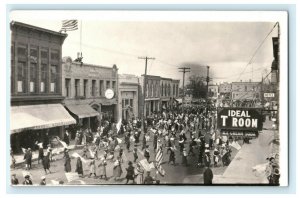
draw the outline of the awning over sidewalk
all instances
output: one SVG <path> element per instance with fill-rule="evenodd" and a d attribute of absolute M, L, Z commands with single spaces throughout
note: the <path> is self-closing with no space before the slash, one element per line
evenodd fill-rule
<path fill-rule="evenodd" d="M 89 117 L 99 116 L 100 115 L 99 112 L 95 111 L 93 108 L 86 104 L 82 104 L 78 105 L 66 105 L 66 108 L 70 111 L 77 116 L 78 116 L 79 119 Z"/>
<path fill-rule="evenodd" d="M 77 123 L 76 121 L 67 111 L 61 104 L 44 104 L 42 105 L 36 105 L 16 106 L 12 106 L 11 111 L 10 124 L 11 134 L 19 132 L 23 130 L 38 129 L 52 128 L 53 127 L 68 125 Z"/>

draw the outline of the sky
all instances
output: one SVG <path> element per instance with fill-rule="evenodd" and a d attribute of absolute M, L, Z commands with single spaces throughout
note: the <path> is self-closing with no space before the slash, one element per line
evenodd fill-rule
<path fill-rule="evenodd" d="M 179 21 L 117 21 L 84 19 L 79 21 L 79 30 L 67 32 L 68 36 L 63 45 L 62 56 L 70 56 L 73 60 L 77 57 L 77 52 L 82 51 L 83 57 L 83 62 L 93 64 L 107 66 L 117 65 L 120 74 L 134 74 L 138 76 L 143 75 L 145 68 L 145 60 L 137 58 L 146 56 L 155 58 L 155 60 L 148 60 L 148 75 L 155 75 L 182 80 L 182 73 L 177 69 L 180 67 L 191 67 L 191 72 L 186 74 L 186 80 L 191 75 L 195 75 L 206 76 L 206 66 L 210 66 L 210 76 L 213 83 L 231 82 L 243 80 L 244 81 L 261 81 L 262 77 L 269 73 L 273 59 L 272 37 L 277 36 L 277 28 L 275 28 L 257 52 L 250 65 L 247 64 L 250 60 L 258 47 L 262 42 L 273 27 L 275 23 L 269 22 L 231 22 Z M 11 20 L 13 20 L 56 31 L 59 31 L 61 27 L 61 20 L 69 18 L 57 18 L 51 19 L 43 17 L 41 18 L 33 12 L 23 12 L 19 11 L 11 14 Z"/>

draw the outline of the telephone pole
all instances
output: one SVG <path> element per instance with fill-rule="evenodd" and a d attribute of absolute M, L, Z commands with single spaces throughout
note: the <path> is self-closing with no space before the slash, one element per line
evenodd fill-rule
<path fill-rule="evenodd" d="M 185 86 L 184 88 L 185 84 L 185 73 L 190 72 L 190 68 L 188 67 L 180 67 L 182 68 L 178 68 L 180 73 L 181 71 L 183 74 L 183 92 L 182 105 L 184 105 L 185 93 Z"/>
<path fill-rule="evenodd" d="M 138 59 L 141 59 L 145 60 L 145 71 L 144 75 L 143 90 L 143 94 L 142 111 L 143 109 L 142 114 L 142 129 L 145 134 L 145 130 L 146 131 L 144 127 L 145 117 L 145 101 L 146 91 L 147 75 L 147 66 L 148 60 L 155 60 L 155 58 L 153 57 L 149 57 L 145 56 L 147 57 L 138 57 Z"/>

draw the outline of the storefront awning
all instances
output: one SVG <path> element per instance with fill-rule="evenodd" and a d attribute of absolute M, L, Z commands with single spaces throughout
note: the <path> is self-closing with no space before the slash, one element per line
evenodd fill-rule
<path fill-rule="evenodd" d="M 33 105 L 19 106 L 15 106 L 11 107 L 11 111 L 10 124 L 11 133 L 15 133 L 20 132 L 23 130 L 40 129 L 50 128 L 60 126 L 75 124 L 76 120 L 71 116 L 61 104 L 45 104 L 41 105 Z"/>
<path fill-rule="evenodd" d="M 86 104 L 82 104 L 78 105 L 66 105 L 66 108 L 70 111 L 77 116 L 78 116 L 79 119 L 89 117 L 99 116 L 100 115 L 99 112 L 95 111 L 92 107 Z"/>

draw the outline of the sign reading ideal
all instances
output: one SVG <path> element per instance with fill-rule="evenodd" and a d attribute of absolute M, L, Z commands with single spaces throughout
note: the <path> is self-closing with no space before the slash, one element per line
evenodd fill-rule
<path fill-rule="evenodd" d="M 247 108 L 231 108 L 227 107 L 229 108 L 221 108 L 223 109 L 218 112 L 218 128 L 220 129 L 235 130 L 239 130 L 246 131 L 244 130 L 251 131 L 258 131 L 262 130 L 262 116 L 260 112 L 258 111 L 261 109 Z"/>

